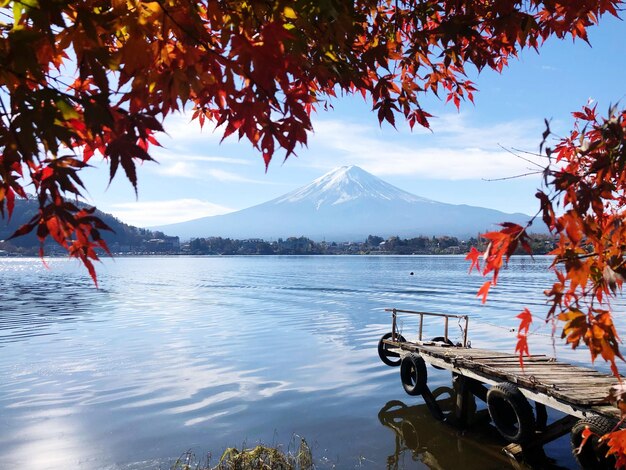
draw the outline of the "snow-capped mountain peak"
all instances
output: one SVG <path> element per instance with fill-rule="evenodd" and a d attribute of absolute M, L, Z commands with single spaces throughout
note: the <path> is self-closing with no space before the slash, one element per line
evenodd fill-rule
<path fill-rule="evenodd" d="M 277 205 L 305 201 L 310 201 L 318 210 L 323 206 L 334 206 L 357 200 L 363 201 L 370 200 L 402 200 L 408 202 L 429 202 L 429 200 L 413 195 L 387 183 L 355 165 L 339 167 L 318 178 L 308 185 L 291 192 L 271 202 Z"/>
<path fill-rule="evenodd" d="M 356 166 L 347 166 L 333 170 L 307 185 L 273 200 L 229 214 L 203 218 L 158 228 L 166 233 L 179 235 L 184 239 L 215 236 L 243 239 L 252 238 L 274 239 L 295 236 L 305 236 L 314 240 L 341 241 L 363 240 L 369 235 L 411 237 L 422 235 L 472 236 L 493 229 L 495 223 L 506 221 L 526 224 L 529 216 L 521 214 L 506 214 L 494 210 L 464 205 L 446 204 L 416 196 L 389 184 Z"/>

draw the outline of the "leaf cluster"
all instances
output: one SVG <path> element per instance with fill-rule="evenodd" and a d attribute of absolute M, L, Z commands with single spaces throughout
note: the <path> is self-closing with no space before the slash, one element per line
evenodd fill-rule
<path fill-rule="evenodd" d="M 554 324 L 558 321 L 563 324 L 561 337 L 575 349 L 582 343 L 589 349 L 592 362 L 599 356 L 610 364 L 612 372 L 621 381 L 616 361 L 624 358 L 619 347 L 621 342 L 614 324 L 611 302 L 621 291 L 626 272 L 626 110 L 611 106 L 605 117 L 598 116 L 596 107 L 587 105 L 573 114 L 577 124 L 570 135 L 559 140 L 554 147 L 544 149 L 550 162 L 544 171 L 545 189 L 537 192 L 540 206 L 539 214 L 555 238 L 556 246 L 551 253 L 554 257 L 552 268 L 556 278 L 551 288 L 545 291 L 549 308 L 545 320 Z M 481 254 L 485 259 L 484 275 L 492 274 L 493 279 L 486 282 L 478 294 L 485 300 L 489 286 L 496 283 L 498 270 L 510 255 L 512 246 L 519 242 L 524 244 L 527 228 L 505 224 L 503 231 L 482 235 L 491 242 L 484 254 L 474 249 L 468 256 L 472 263 L 471 268 L 478 267 Z M 626 466 L 624 431 L 616 431 L 605 436 L 610 452 L 617 455 L 620 468 Z M 532 316 L 527 308 L 519 315 L 520 321 L 517 350 L 522 363 L 523 355 L 528 355 L 527 336 Z M 623 394 L 614 400 L 625 414 Z M 548 126 L 544 135 L 544 143 L 551 133 Z"/>
<path fill-rule="evenodd" d="M 577 123 L 575 130 L 548 152 L 555 163 L 544 173 L 550 192 L 538 191 L 543 220 L 557 237 L 554 266 L 556 281 L 546 293 L 550 306 L 548 318 L 555 316 L 566 323 L 562 335 L 574 348 L 582 341 L 590 348 L 592 361 L 599 355 L 610 364 L 617 376 L 615 358 L 623 359 L 618 346 L 619 340 L 613 324 L 610 301 L 620 290 L 626 273 L 624 251 L 626 244 L 626 171 L 626 110 L 619 111 L 617 107 L 610 107 L 606 118 L 598 118 L 595 107 L 585 106 L 582 111 L 574 113 Z"/>
<path fill-rule="evenodd" d="M 539 1 L 361 0 L 350 2 L 335 0 L 271 0 L 266 2 L 166 0 L 79 0 L 0 0 L 0 212 L 11 214 L 16 196 L 25 197 L 24 187 L 31 183 L 40 201 L 40 214 L 18 234 L 37 229 L 42 239 L 50 235 L 90 267 L 93 245 L 102 245 L 97 231 L 106 229 L 90 215 L 78 211 L 63 198 L 64 194 L 78 197 L 83 189 L 79 173 L 96 153 L 108 161 L 111 179 L 121 167 L 133 186 L 137 189 L 137 164 L 151 160 L 150 147 L 159 144 L 154 136 L 164 131 L 161 123 L 172 112 L 189 110 L 202 127 L 207 121 L 223 129 L 223 138 L 233 135 L 249 141 L 261 154 L 267 167 L 278 149 L 284 149 L 286 158 L 307 142 L 312 112 L 339 93 L 358 93 L 370 100 L 379 120 L 395 124 L 396 114 L 404 117 L 410 125 L 428 126 L 431 115 L 420 106 L 421 95 L 433 93 L 459 106 L 463 99 L 473 100 L 474 86 L 465 75 L 466 66 L 501 70 L 522 47 L 536 47 L 549 36 L 586 38 L 586 29 L 605 13 L 616 14 L 620 0 Z"/>
<path fill-rule="evenodd" d="M 554 148 L 545 148 L 550 162 L 544 172 L 545 190 L 537 191 L 540 207 L 539 213 L 556 241 L 552 268 L 557 278 L 551 289 L 545 292 L 550 306 L 545 321 L 564 321 L 562 337 L 575 348 L 582 342 L 589 346 L 592 361 L 599 355 L 611 364 L 613 371 L 618 376 L 615 359 L 623 359 L 618 346 L 619 340 L 613 324 L 610 301 L 620 290 L 626 275 L 626 133 L 626 110 L 619 111 L 617 107 L 610 107 L 606 118 L 598 118 L 595 107 L 584 106 L 582 111 L 573 113 L 577 121 L 574 131 L 566 138 L 561 139 Z M 490 243 L 484 253 L 473 249 L 468 256 L 471 263 L 470 271 L 475 267 L 480 269 L 480 256 L 484 258 L 483 276 L 492 275 L 492 279 L 484 284 L 479 293 L 485 301 L 489 287 L 496 284 L 498 271 L 519 245 L 531 252 L 526 231 L 531 222 L 525 227 L 505 222 L 501 231 L 482 235 Z M 544 141 L 550 133 L 549 127 L 544 134 Z"/>

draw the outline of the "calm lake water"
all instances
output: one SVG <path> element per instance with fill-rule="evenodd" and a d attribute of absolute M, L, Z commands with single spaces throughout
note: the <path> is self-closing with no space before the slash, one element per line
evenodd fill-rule
<path fill-rule="evenodd" d="M 100 288 L 96 290 L 84 270 L 71 260 L 52 259 L 47 270 L 38 259 L 0 259 L 0 467 L 114 469 L 167 468 L 188 449 L 201 457 L 210 452 L 214 464 L 227 446 L 279 444 L 290 450 L 302 435 L 310 443 L 318 468 L 372 468 L 491 469 L 514 468 L 499 452 L 503 444 L 488 427 L 463 432 L 431 418 L 421 399 L 404 394 L 397 369 L 384 366 L 375 352 L 379 337 L 390 330 L 390 315 L 382 310 L 389 307 L 471 315 L 470 336 L 473 346 L 513 351 L 517 313 L 526 305 L 539 317 L 545 314 L 543 291 L 551 282 L 548 258 L 514 258 L 484 307 L 474 295 L 484 279 L 467 273 L 468 263 L 461 257 L 432 257 L 318 256 L 314 257 L 208 257 L 122 258 L 106 261 L 98 268 Z M 567 436 L 545 448 L 549 458 L 540 468 L 575 468 Z M 531 352 L 552 354 L 550 327 L 543 327 L 532 337 Z M 450 373 L 429 368 L 430 388 L 450 387 Z M 558 358 L 585 362 L 589 354 L 557 346 Z M 413 318 L 400 325 L 408 339 L 416 338 Z M 425 336 L 441 335 L 440 323 L 432 322 Z M 460 329 L 453 324 L 450 336 L 460 338 Z"/>

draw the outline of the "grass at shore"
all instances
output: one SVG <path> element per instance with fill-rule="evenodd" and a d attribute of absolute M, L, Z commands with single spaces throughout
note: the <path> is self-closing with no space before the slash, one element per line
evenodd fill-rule
<path fill-rule="evenodd" d="M 294 453 L 289 451 L 285 452 L 278 447 L 259 445 L 251 449 L 244 449 L 230 448 L 226 449 L 215 466 L 210 466 L 210 460 L 205 463 L 197 462 L 193 454 L 187 453 L 177 460 L 171 470 L 314 470 L 314 465 L 311 450 L 305 440 L 301 438 L 298 450 Z"/>

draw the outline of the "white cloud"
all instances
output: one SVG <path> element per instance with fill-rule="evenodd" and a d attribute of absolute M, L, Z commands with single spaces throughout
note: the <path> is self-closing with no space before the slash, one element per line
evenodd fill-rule
<path fill-rule="evenodd" d="M 269 184 L 266 182 L 261 180 L 257 180 L 244 177 L 236 173 L 226 171 L 217 169 L 208 169 L 207 174 L 218 181 L 227 182 L 255 183 L 256 184 Z"/>
<path fill-rule="evenodd" d="M 260 180 L 252 178 L 248 178 L 238 173 L 223 170 L 200 164 L 196 162 L 183 159 L 179 161 L 169 164 L 154 166 L 150 167 L 150 171 L 162 176 L 194 179 L 201 180 L 211 179 L 222 182 L 232 182 L 252 184 L 258 184 L 262 185 L 273 184 L 271 181 Z"/>
<path fill-rule="evenodd" d="M 482 127 L 471 124 L 465 114 L 443 115 L 433 122 L 434 133 L 414 135 L 409 133 L 342 121 L 320 120 L 314 123 L 316 134 L 311 143 L 311 156 L 308 162 L 312 167 L 326 169 L 346 164 L 356 164 L 377 175 L 410 175 L 422 178 L 432 178 L 448 180 L 505 178 L 536 171 L 541 168 L 513 155 L 500 147 L 536 150 L 541 137 L 542 122 L 522 120 L 505 122 Z M 546 163 L 539 158 L 525 154 L 521 155 L 541 165 Z"/>
<path fill-rule="evenodd" d="M 150 150 L 153 156 L 160 164 L 170 164 L 175 162 L 184 161 L 199 162 L 212 164 L 215 163 L 220 163 L 239 166 L 250 166 L 254 162 L 250 159 L 238 158 L 234 157 L 216 156 L 211 156 L 195 154 L 189 151 L 184 153 L 171 151 L 163 148 L 154 147 Z"/>
<path fill-rule="evenodd" d="M 191 121 L 191 114 L 174 114 L 167 117 L 163 126 L 167 134 L 158 136 L 158 140 L 166 147 L 180 143 L 187 143 L 190 141 L 202 141 L 207 143 L 216 144 L 221 140 L 222 134 L 218 131 L 214 131 L 214 125 L 207 123 L 202 129 L 198 121 Z"/>
<path fill-rule="evenodd" d="M 315 134 L 309 139 L 310 149 L 299 153 L 305 166 L 325 171 L 340 165 L 355 164 L 379 176 L 401 175 L 449 180 L 493 179 L 510 177 L 542 169 L 510 154 L 500 146 L 532 151 L 537 149 L 543 129 L 543 120 L 515 119 L 494 124 L 477 123 L 472 112 L 443 114 L 431 120 L 432 131 L 417 126 L 411 133 L 406 126 L 400 126 L 398 131 L 387 126 L 380 127 L 371 121 L 367 124 L 348 120 L 316 119 L 314 123 Z M 189 123 L 189 116 L 177 115 L 167 120 L 166 127 L 171 138 L 165 143 L 166 149 L 154 148 L 154 154 L 160 164 L 147 167 L 147 171 L 163 176 L 190 179 L 206 179 L 224 182 L 260 184 L 271 184 L 268 180 L 254 179 L 242 172 L 244 166 L 251 167 L 259 163 L 254 159 L 209 155 L 202 155 L 200 148 L 215 148 L 221 137 L 219 130 L 200 132 L 198 123 Z M 543 165 L 544 161 L 525 154 L 522 157 L 532 159 Z M 237 166 L 236 171 L 228 171 L 230 165 Z"/>
<path fill-rule="evenodd" d="M 175 162 L 165 165 L 154 166 L 150 167 L 148 171 L 161 175 L 166 176 L 186 178 L 194 178 L 198 177 L 197 172 L 196 165 L 194 163 L 183 160 L 181 161 Z"/>
<path fill-rule="evenodd" d="M 433 132 L 432 139 L 455 143 L 462 147 L 495 148 L 500 144 L 506 147 L 521 147 L 527 150 L 537 150 L 543 130 L 543 119 L 532 119 L 504 121 L 493 124 L 476 125 L 471 122 L 472 116 L 466 112 L 456 114 L 447 114 L 432 121 Z"/>
<path fill-rule="evenodd" d="M 221 169 L 215 168 L 215 164 L 224 164 L 235 165 L 240 168 L 243 166 L 252 166 L 253 161 L 237 158 L 210 156 L 177 154 L 160 149 L 155 153 L 155 158 L 159 165 L 146 165 L 146 171 L 154 173 L 160 176 L 194 179 L 200 180 L 211 179 L 222 182 L 235 182 L 257 184 L 271 184 L 270 181 L 244 177 L 238 172 L 234 172 Z"/>
<path fill-rule="evenodd" d="M 177 200 L 155 201 L 148 201 L 124 203 L 119 203 L 111 205 L 109 211 L 116 217 L 126 223 L 140 227 L 147 227 L 181 222 L 202 217 L 225 214 L 234 210 L 230 208 L 209 202 L 196 199 L 175 199 Z"/>
<path fill-rule="evenodd" d="M 230 136 L 222 141 L 226 125 L 222 124 L 220 127 L 216 127 L 215 122 L 205 121 L 205 125 L 202 128 L 197 120 L 192 121 L 191 118 L 192 113 L 176 114 L 169 115 L 163 124 L 165 133 L 161 133 L 156 136 L 158 141 L 165 149 L 178 152 L 180 150 L 188 150 L 191 146 L 196 148 L 199 146 L 214 148 L 219 145 L 233 145 L 241 150 L 241 145 L 236 133 Z M 245 142 L 246 138 L 241 140 Z"/>

